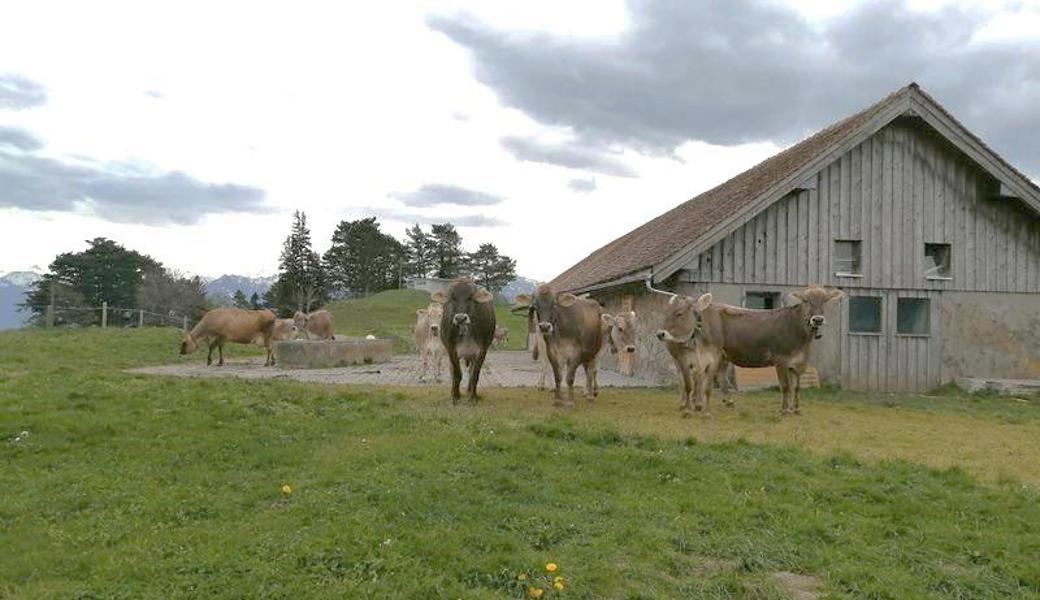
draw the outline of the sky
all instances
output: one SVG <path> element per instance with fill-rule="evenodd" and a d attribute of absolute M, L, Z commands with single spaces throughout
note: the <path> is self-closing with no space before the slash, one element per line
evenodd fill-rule
<path fill-rule="evenodd" d="M 88 238 L 106 236 L 188 274 L 272 275 L 295 209 L 307 212 L 316 251 L 324 252 L 337 222 L 373 215 L 398 238 L 411 223 L 455 222 L 469 250 L 489 241 L 518 261 L 518 274 L 548 280 L 607 242 L 911 81 L 916 81 L 987 143 L 1035 181 L 1040 173 L 1040 2 L 890 0 L 881 2 L 652 0 L 477 2 L 454 0 L 419 2 L 43 2 L 6 4 L 0 47 L 0 272 L 44 269 L 57 253 L 84 249 Z"/>

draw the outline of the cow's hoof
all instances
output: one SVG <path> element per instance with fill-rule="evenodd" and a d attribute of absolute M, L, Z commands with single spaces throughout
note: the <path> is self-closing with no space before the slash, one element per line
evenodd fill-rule
<path fill-rule="evenodd" d="M 788 409 L 783 409 L 779 412 L 782 417 L 786 416 L 790 416 L 794 414 L 794 412 Z"/>
<path fill-rule="evenodd" d="M 727 407 L 731 408 L 735 406 L 735 402 L 732 400 L 723 400 L 724 405 Z"/>
<path fill-rule="evenodd" d="M 686 409 L 683 409 L 681 413 L 681 417 L 685 419 L 691 418 L 694 416 L 694 412 L 690 410 Z"/>
<path fill-rule="evenodd" d="M 797 408 L 793 410 L 793 414 L 796 415 L 801 416 L 802 414 L 802 412 L 800 408 Z"/>

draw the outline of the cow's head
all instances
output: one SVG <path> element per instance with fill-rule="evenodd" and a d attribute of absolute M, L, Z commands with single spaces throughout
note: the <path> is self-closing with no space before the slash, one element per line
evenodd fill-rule
<path fill-rule="evenodd" d="M 307 314 L 301 311 L 296 311 L 293 317 L 293 321 L 295 326 L 300 330 L 305 329 L 307 324 L 308 316 Z"/>
<path fill-rule="evenodd" d="M 189 332 L 183 332 L 179 354 L 184 355 L 191 354 L 197 350 L 197 344 Z"/>
<path fill-rule="evenodd" d="M 443 315 L 443 305 L 433 301 L 425 311 L 428 316 L 428 320 L 430 331 L 433 336 L 439 336 L 442 317 Z"/>
<path fill-rule="evenodd" d="M 452 316 L 450 326 L 459 331 L 460 335 L 465 336 L 471 323 L 473 314 L 478 304 L 486 304 L 492 301 L 493 295 L 484 288 L 467 279 L 460 279 L 453 283 L 446 291 L 440 290 L 430 295 L 433 302 L 443 305 L 443 310 L 447 311 Z"/>
<path fill-rule="evenodd" d="M 635 352 L 636 320 L 636 314 L 633 310 L 616 315 L 604 314 L 601 317 L 608 330 L 608 340 L 611 352 L 616 353 L 621 352 L 630 354 Z"/>
<path fill-rule="evenodd" d="M 712 301 L 712 296 L 709 292 L 696 299 L 689 296 L 677 295 L 671 297 L 667 308 L 662 326 L 656 333 L 658 339 L 665 342 L 676 343 L 687 343 L 691 340 L 700 332 L 702 325 L 702 312 L 709 307 Z"/>
<path fill-rule="evenodd" d="M 838 300 L 843 296 L 843 292 L 837 289 L 829 290 L 814 285 L 802 291 L 793 292 L 788 295 L 789 303 L 796 306 L 800 310 L 800 314 L 805 326 L 815 339 L 819 339 L 823 336 L 821 330 L 825 323 L 824 309 L 827 304 Z"/>

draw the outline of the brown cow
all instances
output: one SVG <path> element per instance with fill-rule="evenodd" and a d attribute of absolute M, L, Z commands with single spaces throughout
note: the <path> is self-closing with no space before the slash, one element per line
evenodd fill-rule
<path fill-rule="evenodd" d="M 711 303 L 711 294 L 705 294 L 696 300 L 687 296 L 673 295 L 669 303 L 662 327 L 656 334 L 658 338 L 666 343 L 667 350 L 672 357 L 682 384 L 680 392 L 680 408 L 683 412 L 683 416 L 691 416 L 694 411 L 703 411 L 707 416 L 712 384 L 721 361 L 721 354 L 716 346 L 706 343 L 701 316 Z"/>
<path fill-rule="evenodd" d="M 602 315 L 604 330 L 604 342 L 609 346 L 611 353 L 616 354 L 620 352 L 631 354 L 635 352 L 636 326 L 636 314 L 633 310 L 615 315 L 607 314 Z"/>
<path fill-rule="evenodd" d="M 493 346 L 497 351 L 508 342 L 509 332 L 507 328 L 500 326 L 496 326 L 493 341 Z"/>
<path fill-rule="evenodd" d="M 196 351 L 200 342 L 208 344 L 207 366 L 212 364 L 213 349 L 217 347 L 219 354 L 218 366 L 223 366 L 223 346 L 225 342 L 251 344 L 259 337 L 267 351 L 266 367 L 275 364 L 273 352 L 273 332 L 276 320 L 274 313 L 269 310 L 250 310 L 235 308 L 217 308 L 207 312 L 192 330 L 183 334 L 180 350 L 182 356 Z"/>
<path fill-rule="evenodd" d="M 272 342 L 297 339 L 298 331 L 293 319 L 277 319 L 273 328 L 271 338 Z M 259 334 L 253 339 L 253 344 L 260 346 L 264 345 L 263 335 Z"/>
<path fill-rule="evenodd" d="M 603 324 L 600 305 L 594 300 L 578 297 L 569 293 L 557 294 L 547 283 L 537 287 L 533 295 L 520 294 L 515 300 L 519 308 L 527 304 L 529 320 L 537 322 L 538 332 L 545 341 L 546 355 L 552 368 L 554 377 L 554 405 L 559 406 L 574 406 L 573 386 L 577 367 L 582 366 L 586 373 L 585 397 L 592 400 L 598 392 L 596 363 L 598 355 L 603 346 Z M 568 400 L 564 401 L 561 391 L 562 376 L 561 366 L 566 368 L 566 378 L 568 389 Z"/>
<path fill-rule="evenodd" d="M 319 310 L 308 314 L 298 311 L 294 314 L 293 320 L 299 331 L 303 332 L 307 339 L 328 340 L 333 340 L 334 338 L 332 327 L 332 315 L 326 310 Z"/>
<path fill-rule="evenodd" d="M 715 368 L 725 361 L 741 367 L 756 367 L 775 366 L 782 393 L 782 414 L 800 414 L 799 396 L 800 378 L 808 365 L 812 341 L 822 337 L 821 329 L 825 324 L 824 308 L 829 303 L 839 300 L 844 294 L 839 290 L 828 290 L 815 285 L 804 290 L 789 294 L 792 305 L 774 310 L 756 310 L 711 303 L 711 294 L 706 294 L 696 301 L 694 316 L 677 317 L 670 322 L 666 317 L 666 327 L 658 332 L 658 338 L 667 341 L 674 341 L 688 335 L 692 338 L 699 330 L 702 334 L 697 344 L 717 356 Z M 708 305 L 702 309 L 704 299 Z"/>
<path fill-rule="evenodd" d="M 456 279 L 446 290 L 434 292 L 431 300 L 444 305 L 440 329 L 441 340 L 447 352 L 452 371 L 451 397 L 454 405 L 458 403 L 462 374 L 460 358 L 465 361 L 469 369 L 469 378 L 467 384 L 467 392 L 472 403 L 478 399 L 477 388 L 480 372 L 493 339 L 496 322 L 491 293 L 468 278 Z"/>
<path fill-rule="evenodd" d="M 424 380 L 427 374 L 431 355 L 434 361 L 434 372 L 436 381 L 440 381 L 444 347 L 440 337 L 440 330 L 443 313 L 443 306 L 438 303 L 432 303 L 425 309 L 416 310 L 417 320 L 413 331 L 414 341 L 422 362 L 422 369 L 419 379 Z"/>

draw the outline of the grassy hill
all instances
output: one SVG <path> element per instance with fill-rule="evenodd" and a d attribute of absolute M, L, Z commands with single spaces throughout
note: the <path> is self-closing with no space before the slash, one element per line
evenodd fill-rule
<path fill-rule="evenodd" d="M 430 302 L 429 294 L 415 290 L 404 289 L 400 290 L 390 290 L 364 298 L 334 301 L 326 307 L 333 315 L 335 333 L 350 336 L 376 335 L 376 337 L 393 339 L 397 353 L 413 350 L 412 331 L 416 318 L 415 310 L 425 308 Z M 520 349 L 524 347 L 526 335 L 526 319 L 509 313 L 508 306 L 499 304 L 496 308 L 496 317 L 498 325 L 507 327 L 510 331 L 508 349 Z"/>

